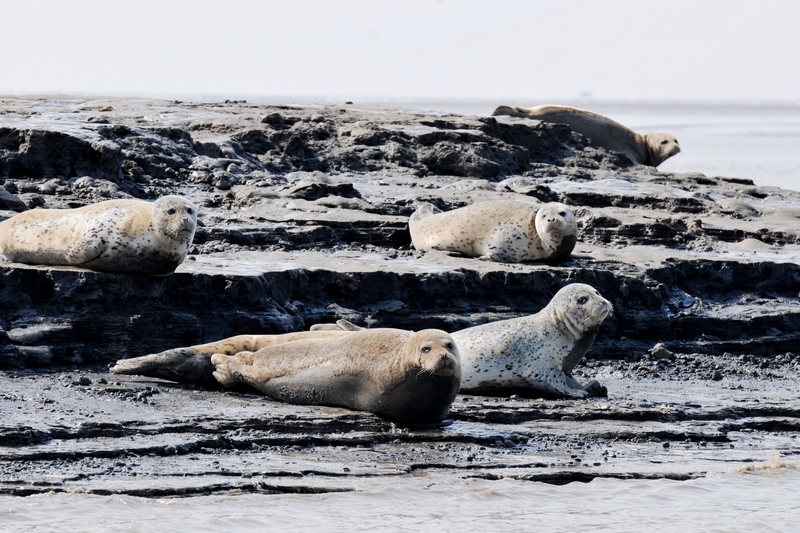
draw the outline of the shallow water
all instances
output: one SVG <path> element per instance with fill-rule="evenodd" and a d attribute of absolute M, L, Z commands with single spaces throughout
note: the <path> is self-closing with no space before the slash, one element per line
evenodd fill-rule
<path fill-rule="evenodd" d="M 234 530 L 240 532 L 272 530 L 311 531 L 488 531 L 508 531 L 589 532 L 593 531 L 636 532 L 678 531 L 685 532 L 797 532 L 800 502 L 797 498 L 800 472 L 790 461 L 774 460 L 746 471 L 719 472 L 692 481 L 596 479 L 589 483 L 573 483 L 562 486 L 511 480 L 490 481 L 463 478 L 446 485 L 425 480 L 425 475 L 399 479 L 390 487 L 375 491 L 305 495 L 267 495 L 255 494 L 186 498 L 150 499 L 125 496 L 106 497 L 74 494 L 53 494 L 24 497 L 0 497 L 0 531 L 81 531 L 89 533 L 112 531 L 207 531 Z"/>
<path fill-rule="evenodd" d="M 659 170 L 670 172 L 701 172 L 709 176 L 739 177 L 752 179 L 757 185 L 778 187 L 795 190 L 800 189 L 800 107 L 760 105 L 742 106 L 704 106 L 700 105 L 646 106 L 600 106 L 597 110 L 642 133 L 661 131 L 670 132 L 678 138 L 683 151 L 659 166 Z"/>

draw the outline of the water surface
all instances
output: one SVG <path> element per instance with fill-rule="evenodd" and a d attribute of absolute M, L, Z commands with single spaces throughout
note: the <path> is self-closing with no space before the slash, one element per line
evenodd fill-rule
<path fill-rule="evenodd" d="M 511 480 L 490 481 L 464 478 L 444 484 L 426 481 L 425 475 L 393 480 L 386 488 L 372 491 L 310 495 L 267 495 L 255 494 L 185 498 L 149 499 L 126 496 L 96 496 L 73 494 L 53 494 L 24 497 L 0 496 L 0 530 L 17 532 L 66 531 L 96 532 L 123 531 L 137 532 L 168 531 L 216 532 L 221 531 L 253 532 L 268 531 L 457 531 L 461 533 L 493 531 L 582 532 L 658 532 L 662 531 L 701 532 L 796 532 L 800 506 L 796 491 L 800 484 L 800 471 L 789 461 L 777 459 L 750 469 L 711 473 L 707 477 L 688 481 L 596 479 L 589 483 L 573 483 L 562 486 Z"/>

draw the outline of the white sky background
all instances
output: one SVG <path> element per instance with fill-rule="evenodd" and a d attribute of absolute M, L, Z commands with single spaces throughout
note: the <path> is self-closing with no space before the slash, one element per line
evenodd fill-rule
<path fill-rule="evenodd" d="M 0 94 L 65 94 L 191 98 L 281 97 L 299 100 L 371 99 L 376 100 L 507 100 L 532 105 L 546 99 L 572 100 L 585 93 L 602 100 L 800 101 L 800 1 L 792 0 L 592 0 L 415 0 L 267 1 L 165 0 L 151 1 L 5 0 L 0 3 Z"/>

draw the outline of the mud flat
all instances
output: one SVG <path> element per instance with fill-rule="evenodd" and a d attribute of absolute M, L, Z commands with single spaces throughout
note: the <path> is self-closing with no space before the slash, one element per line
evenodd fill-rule
<path fill-rule="evenodd" d="M 104 199 L 184 194 L 198 205 L 200 225 L 189 259 L 168 279 L 106 274 L 65 267 L 34 267 L 0 261 L 0 494 L 28 495 L 54 491 L 160 496 L 229 493 L 309 493 L 376 489 L 402 479 L 509 478 L 558 484 L 604 477 L 689 479 L 800 453 L 800 407 L 797 393 L 800 272 L 796 229 L 800 211 L 800 193 L 758 185 L 749 179 L 659 172 L 597 147 L 567 128 L 518 119 L 432 114 L 354 105 L 274 106 L 230 102 L 200 104 L 162 101 L 0 98 L 0 219 L 34 207 L 76 207 Z M 109 361 L 241 334 L 287 332 L 343 317 L 365 326 L 456 329 L 539 311 L 563 283 L 589 282 L 615 305 L 586 361 L 577 368 L 578 380 L 597 379 L 609 388 L 609 398 L 584 401 L 458 396 L 444 428 L 421 430 L 397 428 L 373 416 L 336 409 L 284 405 L 253 394 L 199 389 L 158 381 L 109 375 L 103 370 Z M 445 209 L 496 198 L 565 202 L 576 212 L 581 237 L 572 259 L 557 266 L 500 264 L 411 249 L 405 220 L 421 201 Z"/>

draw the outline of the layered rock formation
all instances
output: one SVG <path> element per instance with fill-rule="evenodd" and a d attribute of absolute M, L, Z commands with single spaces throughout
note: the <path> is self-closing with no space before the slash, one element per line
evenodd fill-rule
<path fill-rule="evenodd" d="M 248 464 L 287 454 L 300 461 L 298 468 L 266 467 L 272 477 L 289 479 L 317 469 L 325 487 L 348 488 L 348 475 L 366 475 L 357 450 L 369 445 L 390 477 L 426 468 L 444 477 L 469 471 L 486 479 L 508 476 L 562 482 L 602 476 L 694 478 L 710 468 L 692 451 L 713 442 L 730 462 L 760 460 L 769 452 L 751 431 L 775 431 L 779 449 L 796 454 L 797 400 L 786 392 L 797 376 L 800 274 L 796 227 L 800 212 L 800 193 L 760 186 L 747 179 L 660 172 L 594 146 L 564 126 L 521 119 L 443 115 L 349 105 L 273 106 L 231 102 L 204 104 L 156 101 L 0 98 L 0 219 L 31 208 L 75 207 L 105 199 L 183 194 L 198 205 L 200 223 L 189 259 L 169 278 L 107 274 L 66 267 L 39 267 L 0 262 L 0 372 L 6 416 L 0 427 L 0 489 L 20 495 L 45 490 L 87 490 L 147 495 L 279 490 L 268 482 L 222 483 L 224 475 L 256 475 Z M 287 406 L 257 398 L 110 376 L 101 370 L 110 361 L 246 333 L 278 333 L 344 318 L 365 326 L 456 329 L 539 311 L 560 287 L 569 282 L 590 283 L 615 305 L 577 374 L 608 384 L 609 400 L 586 402 L 459 397 L 451 411 L 454 427 L 428 433 L 400 433 L 372 416 L 331 409 Z M 446 209 L 499 198 L 568 203 L 578 219 L 580 238 L 572 259 L 560 265 L 492 263 L 411 249 L 406 219 L 420 201 Z M 141 489 L 132 475 L 163 474 L 165 487 Z M 176 480 L 189 463 L 175 454 L 198 460 L 194 481 Z M 330 446 L 324 466 L 309 467 L 315 447 Z M 320 482 L 282 485 L 289 492 L 318 492 Z M 117 465 L 131 454 L 148 457 L 127 470 Z M 638 458 L 657 456 L 674 466 L 659 468 Z M 732 445 L 749 446 L 749 454 L 730 451 Z M 605 462 L 618 452 L 627 462 Z M 766 394 L 774 406 L 759 404 Z"/>

